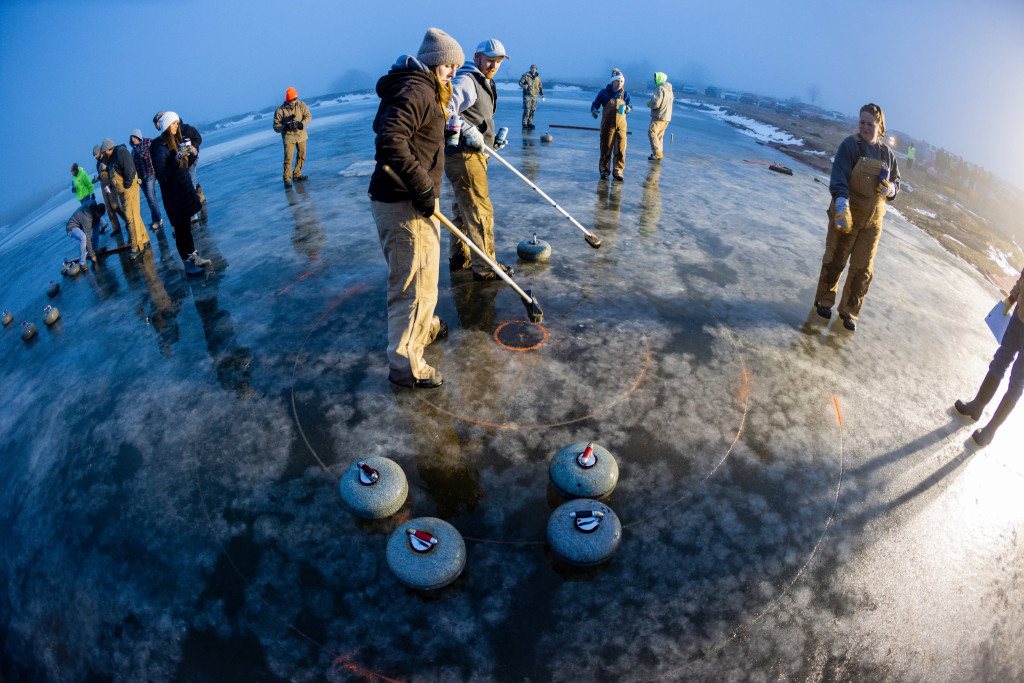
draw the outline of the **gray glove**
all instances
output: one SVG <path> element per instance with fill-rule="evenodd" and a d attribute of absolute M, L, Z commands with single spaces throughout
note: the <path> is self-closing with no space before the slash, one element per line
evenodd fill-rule
<path fill-rule="evenodd" d="M 598 110 L 596 109 L 591 109 L 591 113 L 594 119 L 598 118 Z"/>
<path fill-rule="evenodd" d="M 464 122 L 461 128 L 461 136 L 466 148 L 479 151 L 483 151 L 484 141 L 483 136 L 475 126 L 469 123 Z"/>

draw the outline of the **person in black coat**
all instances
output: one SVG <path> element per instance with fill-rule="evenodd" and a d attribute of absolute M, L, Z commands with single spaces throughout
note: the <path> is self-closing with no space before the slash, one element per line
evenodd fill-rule
<path fill-rule="evenodd" d="M 166 214 L 173 228 L 177 250 L 188 275 L 195 276 L 203 274 L 202 268 L 211 265 L 210 261 L 199 256 L 195 248 L 191 228 L 191 217 L 201 209 L 201 203 L 189 174 L 189 167 L 194 164 L 197 153 L 194 147 L 184 143 L 180 128 L 180 118 L 173 112 L 165 112 L 159 121 L 162 134 L 152 142 L 150 151 L 155 174 L 160 187 Z"/>

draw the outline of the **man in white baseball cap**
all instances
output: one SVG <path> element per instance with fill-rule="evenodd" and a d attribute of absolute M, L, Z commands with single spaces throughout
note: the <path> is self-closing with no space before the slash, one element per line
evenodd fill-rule
<path fill-rule="evenodd" d="M 493 79 L 503 61 L 509 58 L 501 42 L 495 39 L 486 39 L 478 45 L 472 62 L 467 61 L 452 81 L 452 107 L 464 120 L 464 131 L 457 148 L 445 147 L 445 172 L 454 189 L 453 222 L 486 254 L 495 262 L 493 207 L 489 198 L 487 171 L 489 156 L 485 153 L 484 146 L 496 149 L 495 137 L 497 130 L 494 120 L 498 95 Z M 455 272 L 472 268 L 475 280 L 496 280 L 499 276 L 479 259 L 473 259 L 468 245 L 450 234 L 450 269 Z M 499 264 L 500 268 L 510 276 L 515 271 L 510 267 Z"/>

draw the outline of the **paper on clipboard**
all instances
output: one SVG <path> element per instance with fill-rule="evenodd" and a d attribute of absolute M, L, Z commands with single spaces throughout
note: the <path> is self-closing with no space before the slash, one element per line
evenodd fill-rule
<path fill-rule="evenodd" d="M 999 301 L 985 318 L 986 323 L 999 343 L 1001 341 L 1010 321 L 1010 316 L 1016 315 L 1012 308 L 1008 314 L 1004 316 L 1004 305 L 1003 301 Z"/>

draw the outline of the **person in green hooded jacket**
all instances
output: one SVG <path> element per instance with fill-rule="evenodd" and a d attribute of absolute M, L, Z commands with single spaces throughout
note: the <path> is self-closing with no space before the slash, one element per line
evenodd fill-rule
<path fill-rule="evenodd" d="M 87 172 L 76 163 L 73 163 L 71 167 L 71 173 L 73 177 L 73 184 L 72 189 L 77 199 L 81 204 L 82 207 L 88 207 L 95 203 L 94 192 L 94 186 Z"/>
<path fill-rule="evenodd" d="M 656 88 L 651 98 L 647 101 L 647 105 L 651 110 L 651 121 L 648 130 L 652 153 L 648 158 L 652 161 L 660 161 L 663 157 L 663 136 L 668 125 L 671 120 L 673 105 L 673 92 L 672 85 L 668 82 L 666 73 L 661 72 L 655 72 L 654 77 Z"/>

